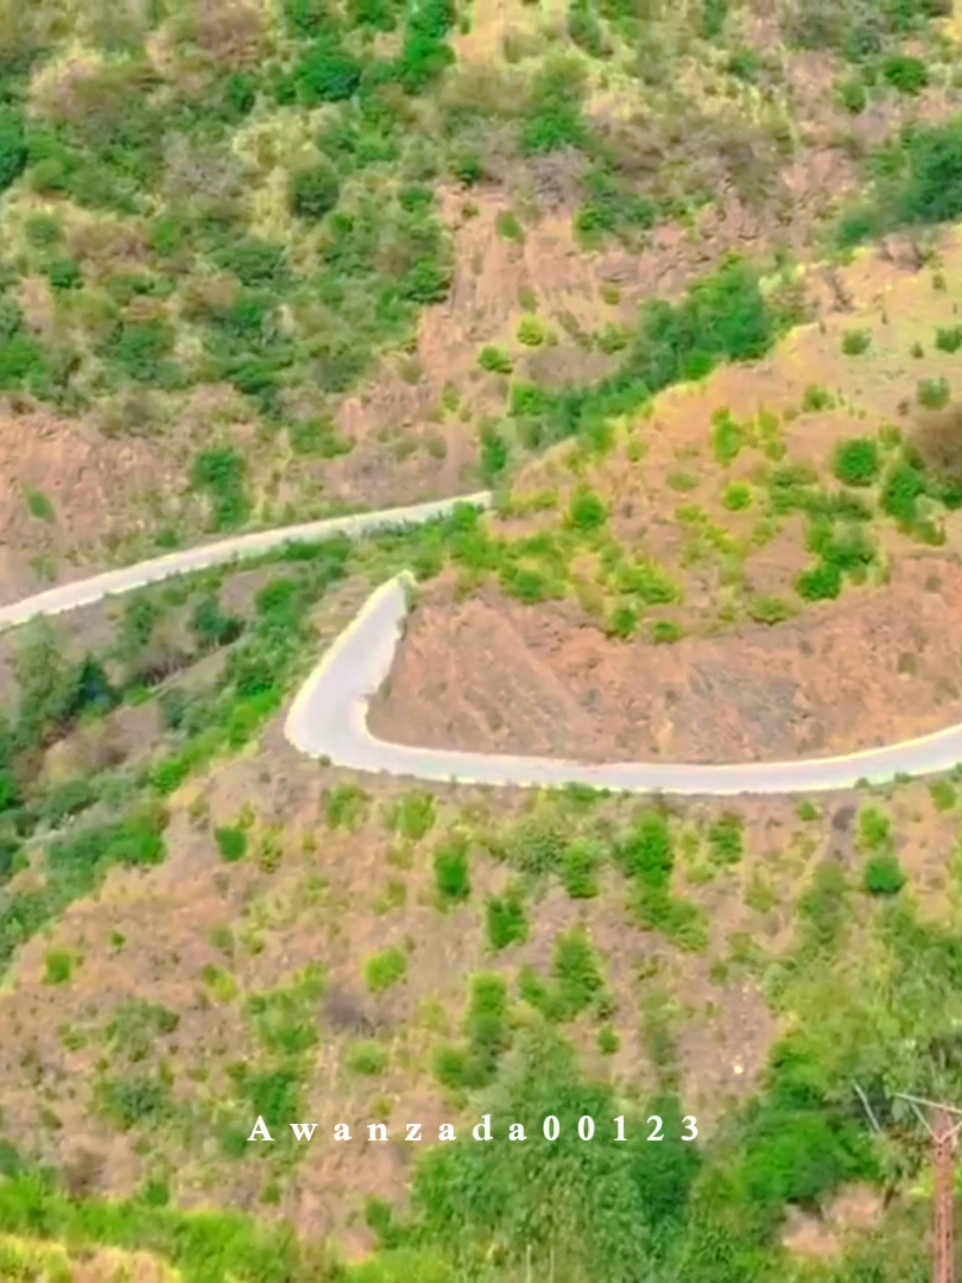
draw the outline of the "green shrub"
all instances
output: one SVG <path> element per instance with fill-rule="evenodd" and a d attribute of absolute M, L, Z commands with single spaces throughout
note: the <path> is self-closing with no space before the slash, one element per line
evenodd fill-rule
<path fill-rule="evenodd" d="M 557 938 L 553 966 L 553 977 L 557 987 L 554 1011 L 556 1018 L 562 1021 L 572 1019 L 588 1008 L 602 993 L 604 984 L 598 960 L 587 934 L 583 928 L 577 927 Z"/>
<path fill-rule="evenodd" d="M 522 943 L 527 940 L 529 933 L 529 924 L 525 913 L 523 901 L 519 889 L 508 890 L 503 897 L 489 897 L 486 904 L 486 920 L 488 939 L 493 949 L 500 951 L 516 943 Z"/>
<path fill-rule="evenodd" d="M 905 884 L 906 876 L 897 857 L 893 853 L 885 852 L 872 856 L 866 863 L 863 878 L 863 887 L 866 892 L 873 895 L 888 896 L 897 894 Z"/>
<path fill-rule="evenodd" d="M 962 346 L 962 325 L 957 325 L 947 329 L 940 328 L 936 332 L 935 345 L 937 349 L 950 354 L 957 352 Z"/>
<path fill-rule="evenodd" d="M 739 862 L 744 852 L 744 824 L 740 816 L 732 812 L 721 817 L 709 826 L 707 836 L 712 861 L 719 865 L 731 865 Z"/>
<path fill-rule="evenodd" d="M 902 54 L 896 54 L 884 59 L 881 69 L 884 80 L 900 93 L 911 96 L 916 96 L 928 85 L 929 79 L 925 64 L 917 58 Z"/>
<path fill-rule="evenodd" d="M 73 954 L 66 950 L 52 950 L 45 955 L 45 971 L 44 982 L 49 985 L 59 985 L 68 983 L 72 978 L 75 962 Z"/>
<path fill-rule="evenodd" d="M 803 392 L 802 407 L 805 412 L 817 412 L 832 408 L 834 404 L 834 398 L 828 390 L 818 385 L 808 385 Z"/>
<path fill-rule="evenodd" d="M 283 285 L 287 271 L 285 247 L 255 236 L 248 236 L 231 241 L 216 253 L 215 260 L 220 269 L 234 274 L 244 286 L 252 288 Z"/>
<path fill-rule="evenodd" d="M 861 523 L 855 522 L 839 524 L 826 515 L 816 515 L 811 520 L 807 537 L 807 548 L 821 557 L 823 563 L 834 567 L 842 574 L 850 574 L 857 578 L 875 559 L 876 549 Z"/>
<path fill-rule="evenodd" d="M 743 427 L 735 420 L 727 409 L 720 409 L 713 416 L 713 427 L 712 440 L 714 457 L 719 464 L 725 467 L 737 458 L 745 442 L 745 433 Z"/>
<path fill-rule="evenodd" d="M 333 829 L 342 828 L 353 829 L 362 818 L 369 802 L 369 796 L 360 785 L 346 783 L 333 786 L 324 792 L 323 805 L 326 823 Z"/>
<path fill-rule="evenodd" d="M 504 841 L 504 854 L 521 873 L 537 877 L 560 870 L 568 838 L 565 828 L 551 815 L 535 814 L 522 821 L 511 830 Z"/>
<path fill-rule="evenodd" d="M 818 865 L 813 874 L 811 884 L 799 899 L 798 908 L 799 917 L 805 924 L 809 941 L 822 952 L 831 953 L 840 947 L 845 927 L 849 917 L 849 890 L 843 869 L 834 860 L 826 860 Z"/>
<path fill-rule="evenodd" d="M 31 246 L 44 249 L 60 243 L 63 239 L 63 227 L 59 218 L 52 214 L 42 212 L 29 215 L 24 221 L 24 231 L 28 242 Z"/>
<path fill-rule="evenodd" d="M 623 567 L 618 573 L 618 583 L 621 590 L 636 596 L 647 606 L 672 604 L 681 598 L 681 590 L 664 569 L 651 560 Z"/>
<path fill-rule="evenodd" d="M 57 291 L 66 291 L 81 288 L 84 282 L 81 268 L 75 260 L 68 258 L 58 258 L 51 263 L 47 270 L 47 276 L 52 288 Z"/>
<path fill-rule="evenodd" d="M 649 810 L 642 815 L 633 829 L 617 846 L 618 863 L 627 877 L 636 878 L 650 886 L 665 887 L 669 883 L 674 863 L 671 833 L 667 817 L 659 811 Z"/>
<path fill-rule="evenodd" d="M 686 952 L 701 952 L 706 948 L 708 940 L 707 923 L 704 911 L 698 906 L 688 901 L 673 897 L 665 887 L 658 887 L 641 884 L 633 899 L 632 906 L 636 920 L 645 930 L 658 931 Z"/>
<path fill-rule="evenodd" d="M 621 604 L 612 611 L 607 621 L 606 630 L 609 636 L 625 640 L 629 639 L 635 635 L 639 621 L 638 611 L 629 605 Z"/>
<path fill-rule="evenodd" d="M 117 363 L 131 379 L 144 384 L 157 384 L 162 382 L 164 363 L 174 348 L 175 336 L 173 328 L 166 320 L 156 319 L 143 322 L 118 322 L 100 351 L 107 360 Z"/>
<path fill-rule="evenodd" d="M 502 349 L 493 345 L 487 345 L 481 349 L 478 358 L 478 365 L 487 372 L 508 375 L 512 373 L 513 364 L 509 355 Z"/>
<path fill-rule="evenodd" d="M 251 504 L 246 487 L 246 462 L 243 456 L 230 447 L 221 449 L 202 451 L 195 457 L 191 478 L 193 487 L 207 494 L 213 507 L 215 529 L 220 530 L 233 529 L 242 524 L 249 516 Z"/>
<path fill-rule="evenodd" d="M 608 1056 L 616 1054 L 620 1048 L 620 1039 L 617 1031 L 610 1026 L 604 1026 L 598 1030 L 597 1039 L 597 1046 L 602 1055 Z"/>
<path fill-rule="evenodd" d="M 587 142 L 588 130 L 582 111 L 585 94 L 585 74 L 583 68 L 571 59 L 559 59 L 542 67 L 532 79 L 528 95 L 528 113 L 522 127 L 521 146 L 522 153 L 529 156 L 549 153 L 569 147 L 584 148 Z"/>
<path fill-rule="evenodd" d="M 215 829 L 214 834 L 216 844 L 224 861 L 231 863 L 240 861 L 246 855 L 248 847 L 248 840 L 246 832 L 238 827 L 220 827 Z"/>
<path fill-rule="evenodd" d="M 56 513 L 51 500 L 43 491 L 29 490 L 26 494 L 27 505 L 32 517 L 52 525 L 56 520 Z"/>
<path fill-rule="evenodd" d="M 539 439 L 543 444 L 580 434 L 593 443 L 611 434 L 608 424 L 612 416 L 633 412 L 650 400 L 655 393 L 676 382 L 701 379 L 724 360 L 739 361 L 755 359 L 767 353 L 775 339 L 797 314 L 790 308 L 770 309 L 760 288 L 757 271 L 742 259 L 728 259 L 717 271 L 693 284 L 680 304 L 653 301 L 645 305 L 622 368 L 590 389 L 558 393 L 548 401 L 548 420 L 541 429 Z"/>
<path fill-rule="evenodd" d="M 546 334 L 544 327 L 537 317 L 531 316 L 525 316 L 520 321 L 516 335 L 518 342 L 527 347 L 539 347 L 545 342 Z"/>
<path fill-rule="evenodd" d="M 0 766 L 0 814 L 9 810 L 13 810 L 19 805 L 21 797 L 19 784 L 12 772 L 6 766 Z"/>
<path fill-rule="evenodd" d="M 858 831 L 860 849 L 871 851 L 879 851 L 888 844 L 891 834 L 891 822 L 888 816 L 874 807 L 869 807 L 862 810 L 859 814 Z"/>
<path fill-rule="evenodd" d="M 554 583 L 545 572 L 535 567 L 508 563 L 502 567 L 499 578 L 502 588 L 507 595 L 528 604 L 533 604 L 547 600 L 556 595 Z"/>
<path fill-rule="evenodd" d="M 294 77 L 300 99 L 307 106 L 344 101 L 351 98 L 357 91 L 361 81 L 361 66 L 354 58 L 325 37 L 319 40 L 306 52 L 294 73 Z"/>
<path fill-rule="evenodd" d="M 199 600 L 191 613 L 189 625 L 191 631 L 197 639 L 200 649 L 206 652 L 228 645 L 238 638 L 243 630 L 243 622 L 235 617 L 225 615 L 221 609 L 217 598 L 213 596 L 204 596 Z"/>
<path fill-rule="evenodd" d="M 405 952 L 396 947 L 389 947 L 371 956 L 366 962 L 364 972 L 366 986 L 371 993 L 381 993 L 403 981 L 407 973 L 408 960 Z"/>
<path fill-rule="evenodd" d="M 42 387 L 46 385 L 48 374 L 48 360 L 43 348 L 24 333 L 15 333 L 8 337 L 0 336 L 0 388 L 9 390 L 33 386 Z"/>
<path fill-rule="evenodd" d="M 836 448 L 833 463 L 834 476 L 844 484 L 856 487 L 869 486 L 877 480 L 881 465 L 881 459 L 878 442 L 873 438 L 866 437 L 853 439 L 839 444 Z"/>
<path fill-rule="evenodd" d="M 351 1048 L 348 1057 L 348 1068 L 354 1073 L 365 1076 L 372 1077 L 381 1075 L 386 1069 L 388 1061 L 388 1055 L 386 1049 L 378 1043 L 371 1041 L 365 1041 Z"/>
<path fill-rule="evenodd" d="M 562 868 L 562 880 L 567 893 L 571 899 L 591 899 L 598 895 L 598 887 L 596 872 L 600 862 L 598 850 L 594 844 L 586 839 L 579 839 L 572 843 L 565 852 Z"/>
<path fill-rule="evenodd" d="M 150 1250 L 184 1278 L 184 1283 L 203 1283 L 204 1279 L 261 1278 L 294 1277 L 305 1265 L 303 1247 L 287 1233 L 275 1230 L 237 1212 L 206 1211 L 186 1213 L 139 1196 L 124 1200 L 99 1200 L 89 1194 L 78 1199 L 37 1179 L 35 1173 L 23 1170 L 9 1173 L 0 1193 L 0 1219 L 8 1233 L 31 1235 L 30 1225 L 44 1223 L 52 1236 L 97 1246 Z M 249 1124 L 241 1136 L 241 1153 L 250 1152 L 246 1141 Z M 296 1112 L 279 1115 L 282 1121 L 301 1116 Z M 144 1115 L 143 1104 L 132 1113 Z"/>
<path fill-rule="evenodd" d="M 464 1024 L 467 1045 L 460 1047 L 448 1046 L 440 1048 L 435 1056 L 434 1071 L 439 1081 L 453 1090 L 475 1090 L 487 1086 L 496 1075 L 500 1058 L 510 1045 L 511 1036 L 507 1021 L 508 1009 L 507 985 L 503 977 L 481 973 L 472 978 L 470 1001 Z"/>
<path fill-rule="evenodd" d="M 510 458 L 510 450 L 507 440 L 491 425 L 485 425 L 480 433 L 481 453 L 480 463 L 483 481 L 488 485 L 494 484 L 505 472 Z"/>
<path fill-rule="evenodd" d="M 905 527 L 913 526 L 917 518 L 917 502 L 926 492 L 925 480 L 916 468 L 903 460 L 895 465 L 886 476 L 880 497 L 881 506 L 884 511 Z"/>
<path fill-rule="evenodd" d="M 652 628 L 652 640 L 655 645 L 673 644 L 681 640 L 683 633 L 682 627 L 673 621 L 660 620 L 655 622 Z"/>
<path fill-rule="evenodd" d="M 750 507 L 752 500 L 752 491 L 750 486 L 744 483 L 731 483 L 725 489 L 722 495 L 722 504 L 729 512 L 742 511 Z"/>
<path fill-rule="evenodd" d="M 506 1042 L 508 1006 L 507 982 L 502 975 L 481 973 L 471 979 L 471 997 L 466 1017 L 464 1030 L 474 1051 L 490 1054 L 498 1052 L 504 1048 Z"/>
<path fill-rule="evenodd" d="M 852 78 L 841 83 L 837 88 L 837 98 L 843 109 L 852 115 L 859 115 L 866 109 L 868 98 L 864 83 L 859 79 Z"/>
<path fill-rule="evenodd" d="M 947 812 L 954 808 L 958 799 L 957 791 L 953 783 L 947 779 L 938 779 L 931 784 L 929 790 L 935 809 L 941 812 Z M 3 808 L 1 798 L 0 800 L 0 812 Z"/>
<path fill-rule="evenodd" d="M 501 211 L 496 216 L 495 225 L 498 235 L 504 239 L 517 242 L 524 242 L 524 231 L 516 215 L 510 211 Z"/>
<path fill-rule="evenodd" d="M 170 1114 L 172 1107 L 170 1089 L 165 1082 L 157 1078 L 141 1075 L 136 1078 L 104 1079 L 96 1087 L 96 1102 L 98 1111 L 124 1131 L 161 1122 Z"/>
<path fill-rule="evenodd" d="M 418 790 L 412 790 L 404 794 L 399 802 L 394 822 L 395 831 L 408 840 L 416 842 L 422 840 L 434 826 L 436 815 L 435 799 L 432 794 Z"/>
<path fill-rule="evenodd" d="M 474 151 L 467 149 L 459 149 L 452 154 L 449 159 L 449 166 L 453 177 L 464 187 L 474 187 L 481 183 L 487 175 L 483 159 Z"/>
<path fill-rule="evenodd" d="M 748 603 L 747 610 L 748 616 L 755 622 L 773 626 L 790 618 L 793 612 L 789 606 L 780 599 L 772 596 L 764 596 L 752 600 Z"/>
<path fill-rule="evenodd" d="M 289 179 L 289 207 L 292 214 L 305 220 L 318 221 L 337 205 L 340 195 L 340 185 L 335 171 L 328 164 L 319 164 L 307 169 L 296 171 Z"/>
<path fill-rule="evenodd" d="M 852 329 L 844 332 L 842 338 L 842 350 L 845 355 L 857 355 L 864 354 L 869 348 L 871 344 L 871 332 L 863 329 Z"/>
<path fill-rule="evenodd" d="M 840 595 L 842 587 L 842 573 L 838 566 L 831 563 L 821 562 L 810 570 L 802 573 L 796 580 L 796 590 L 802 598 L 808 601 L 815 601 L 835 599 Z"/>
<path fill-rule="evenodd" d="M 567 521 L 571 528 L 583 533 L 595 531 L 604 525 L 608 516 L 607 507 L 599 495 L 590 489 L 582 488 L 575 493 L 570 502 Z"/>
<path fill-rule="evenodd" d="M 951 221 L 962 215 L 962 115 L 957 115 L 942 124 L 914 129 L 907 143 L 908 159 L 907 173 L 890 213 L 891 221 L 909 223 L 935 223 Z"/>
<path fill-rule="evenodd" d="M 937 378 L 930 378 L 922 381 L 918 384 L 917 397 L 919 404 L 926 409 L 935 410 L 943 409 L 949 402 L 951 398 L 951 390 L 947 379 L 941 376 Z"/>
<path fill-rule="evenodd" d="M 465 902 L 471 895 L 471 886 L 467 839 L 459 834 L 450 839 L 434 855 L 434 873 L 436 890 L 441 904 L 455 904 Z"/>

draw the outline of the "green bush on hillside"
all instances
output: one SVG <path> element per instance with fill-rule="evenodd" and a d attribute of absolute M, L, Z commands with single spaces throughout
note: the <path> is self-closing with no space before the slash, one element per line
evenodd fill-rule
<path fill-rule="evenodd" d="M 796 580 L 796 589 L 801 597 L 812 602 L 838 598 L 842 589 L 842 572 L 836 564 L 821 562 L 810 570 L 802 573 Z"/>
<path fill-rule="evenodd" d="M 522 943 L 528 938 L 530 929 L 520 891 L 516 888 L 511 888 L 502 896 L 489 897 L 486 906 L 487 931 L 489 942 L 494 950 L 500 951 L 516 943 Z"/>
<path fill-rule="evenodd" d="M 454 835 L 434 854 L 434 873 L 436 890 L 442 904 L 457 904 L 467 900 L 471 893 L 470 869 L 467 840 L 462 835 Z"/>
<path fill-rule="evenodd" d="M 361 81 L 362 67 L 353 57 L 328 38 L 322 38 L 309 48 L 302 58 L 295 72 L 295 81 L 300 99 L 305 106 L 315 106 L 321 103 L 337 103 L 349 99 L 356 93 Z"/>
<path fill-rule="evenodd" d="M 836 478 L 844 484 L 858 487 L 871 485 L 877 480 L 881 465 L 881 458 L 878 443 L 874 438 L 857 438 L 839 444 L 835 451 L 833 470 Z"/>
<path fill-rule="evenodd" d="M 889 852 L 883 852 L 872 856 L 866 864 L 863 877 L 864 889 L 870 894 L 880 896 L 889 896 L 897 894 L 905 884 L 906 876 L 896 855 Z"/>
<path fill-rule="evenodd" d="M 568 522 L 573 529 L 586 533 L 599 529 L 607 519 L 607 509 L 601 497 L 593 491 L 585 488 L 576 492 L 571 501 L 569 509 Z"/>
<path fill-rule="evenodd" d="M 882 75 L 886 82 L 901 93 L 910 96 L 917 96 L 929 83 L 928 73 L 924 62 L 917 58 L 902 54 L 894 54 L 885 59 L 881 66 Z"/>
<path fill-rule="evenodd" d="M 290 178 L 289 201 L 291 212 L 301 218 L 314 221 L 319 220 L 337 205 L 340 193 L 340 186 L 336 175 L 332 168 L 323 164 L 295 172 Z"/>

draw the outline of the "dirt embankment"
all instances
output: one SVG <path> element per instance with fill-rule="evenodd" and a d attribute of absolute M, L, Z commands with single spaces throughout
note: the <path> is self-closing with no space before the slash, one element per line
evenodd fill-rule
<path fill-rule="evenodd" d="M 772 628 L 752 626 L 722 637 L 686 639 L 669 647 L 610 640 L 566 605 L 529 609 L 489 592 L 455 606 L 440 589 L 417 608 L 399 652 L 388 692 L 373 702 L 370 725 L 379 736 L 400 742 L 471 750 L 553 755 L 592 761 L 649 759 L 700 762 L 751 761 L 855 751 L 930 732 L 962 719 L 962 674 L 957 625 L 962 615 L 962 565 L 950 557 L 924 556 L 898 564 L 886 588 L 861 592 Z"/>

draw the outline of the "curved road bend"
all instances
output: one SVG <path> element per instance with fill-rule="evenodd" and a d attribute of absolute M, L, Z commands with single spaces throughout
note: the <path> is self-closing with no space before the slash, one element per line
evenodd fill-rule
<path fill-rule="evenodd" d="M 962 725 L 913 740 L 838 757 L 769 763 L 759 762 L 732 765 L 619 763 L 597 765 L 547 758 L 487 754 L 412 747 L 377 740 L 367 728 L 368 703 L 389 675 L 408 611 L 408 592 L 414 581 L 406 573 L 378 587 L 357 616 L 325 654 L 294 699 L 285 722 L 285 737 L 302 754 L 356 770 L 433 781 L 520 787 L 577 784 L 623 792 L 710 795 L 807 793 L 848 789 L 861 780 L 882 784 L 900 776 L 944 773 L 962 762 Z M 260 555 L 293 542 L 311 542 L 342 533 L 353 537 L 423 523 L 449 513 L 459 503 L 487 508 L 491 495 L 483 492 L 460 498 L 330 519 L 222 540 L 46 591 L 0 609 L 0 627 L 19 625 L 36 616 L 60 614 L 173 576 Z"/>

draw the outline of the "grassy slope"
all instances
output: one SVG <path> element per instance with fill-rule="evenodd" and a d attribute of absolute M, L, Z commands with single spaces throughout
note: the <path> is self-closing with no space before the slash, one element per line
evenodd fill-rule
<path fill-rule="evenodd" d="M 883 584 L 894 562 L 924 547 L 955 546 L 953 514 L 962 499 L 954 370 L 960 344 L 957 243 L 950 235 L 933 270 L 911 277 L 869 255 L 853 271 L 862 303 L 798 329 L 769 356 L 766 351 L 777 325 L 754 281 L 722 305 L 747 314 L 761 336 L 750 352 L 764 361 L 746 372 L 729 366 L 710 379 L 679 388 L 632 416 L 608 417 L 603 434 L 586 431 L 515 475 L 496 516 L 478 521 L 479 535 L 454 551 L 462 589 L 493 573 L 505 593 L 529 603 L 571 596 L 616 637 L 628 638 L 644 627 L 718 634 L 748 618 L 775 625 L 811 601 L 837 598 L 846 584 Z M 639 337 L 636 364 L 654 360 Z"/>
<path fill-rule="evenodd" d="M 79 543 L 91 554 L 102 531 L 86 529 L 69 493 L 45 494 L 82 445 L 95 472 L 113 472 L 101 521 L 126 548 L 134 534 L 172 540 L 209 521 L 221 528 L 294 517 L 336 502 L 389 501 L 474 483 L 477 470 L 497 470 L 490 432 L 504 416 L 504 361 L 536 380 L 550 376 L 552 343 L 562 371 L 611 362 L 635 306 L 670 262 L 675 289 L 695 265 L 749 238 L 764 252 L 806 253 L 834 212 L 817 161 L 864 152 L 867 114 L 887 126 L 945 116 L 956 97 L 951 49 L 909 4 L 885 24 L 884 51 L 918 30 L 925 42 L 928 84 L 894 82 L 883 54 L 852 66 L 842 55 L 858 22 L 785 17 L 784 30 L 752 25 L 748 11 L 660 14 L 642 28 L 628 13 L 515 9 L 461 15 L 439 0 L 416 20 L 392 2 L 368 8 L 281 0 L 271 6 L 156 6 L 144 13 L 66 15 L 40 5 L 21 24 L 9 9 L 2 119 L 5 353 L 0 386 L 17 404 L 84 419 L 94 436 L 63 423 L 64 457 L 10 455 L 14 501 L 25 505 L 14 533 L 56 561 Z M 621 288 L 605 277 L 619 242 L 641 255 L 642 275 Z M 819 51 L 797 73 L 776 44 L 784 36 Z M 585 270 L 566 279 L 564 263 L 580 245 Z M 858 179 L 852 158 L 835 195 Z M 493 239 L 473 236 L 496 213 Z M 850 82 L 861 85 L 866 102 L 841 93 Z"/>

